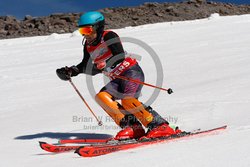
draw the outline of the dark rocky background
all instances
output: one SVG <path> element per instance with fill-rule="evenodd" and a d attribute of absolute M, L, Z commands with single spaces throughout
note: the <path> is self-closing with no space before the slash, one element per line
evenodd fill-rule
<path fill-rule="evenodd" d="M 223 16 L 228 15 L 235 15 L 250 14 L 250 5 L 236 5 L 228 3 L 212 2 L 204 0 L 191 0 L 178 3 L 145 3 L 142 5 L 135 7 L 106 8 L 98 11 L 102 12 L 106 18 L 106 28 L 122 28 L 128 26 L 134 26 L 152 23 L 171 21 L 178 21 L 198 19 L 209 17 L 212 13 L 218 13 Z M 56 13 L 49 16 L 41 17 L 33 17 L 28 15 L 22 20 L 18 20 L 12 16 L 0 16 L 0 39 L 23 37 L 32 36 L 44 35 L 48 35 L 54 33 L 67 33 L 75 31 L 77 28 L 77 21 L 82 13 Z"/>

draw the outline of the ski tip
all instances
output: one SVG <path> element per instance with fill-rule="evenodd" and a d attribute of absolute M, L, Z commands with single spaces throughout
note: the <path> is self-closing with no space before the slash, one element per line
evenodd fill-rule
<path fill-rule="evenodd" d="M 40 146 L 42 144 L 48 144 L 46 142 L 40 141 L 39 142 Z"/>
<path fill-rule="evenodd" d="M 43 147 L 43 146 L 47 144 L 46 142 L 39 141 L 39 144 L 42 149 Z"/>
<path fill-rule="evenodd" d="M 84 148 L 84 146 L 80 146 L 80 147 L 76 149 L 74 153 L 76 153 L 81 156 L 80 150 L 83 148 Z"/>
<path fill-rule="evenodd" d="M 48 143 L 40 141 L 39 142 L 39 146 L 42 148 L 40 149 L 47 150 L 46 147 L 48 144 Z"/>

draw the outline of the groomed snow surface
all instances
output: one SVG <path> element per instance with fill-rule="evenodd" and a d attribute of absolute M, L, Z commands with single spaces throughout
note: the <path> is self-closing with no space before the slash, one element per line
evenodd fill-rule
<path fill-rule="evenodd" d="M 215 14 L 209 18 L 200 20 L 180 22 L 171 22 L 146 25 L 115 30 L 121 37 L 131 37 L 143 41 L 156 52 L 161 62 L 158 66 L 162 65 L 164 75 L 162 87 L 170 87 L 175 91 L 171 96 L 162 91 L 155 101 L 151 106 L 170 122 L 185 130 L 192 130 L 198 128 L 207 129 L 227 124 L 229 128 L 217 135 L 187 139 L 158 145 L 148 146 L 93 158 L 83 158 L 73 153 L 51 154 L 40 149 L 37 141 L 45 141 L 52 143 L 63 137 L 79 137 L 80 132 L 82 137 L 105 137 L 109 135 L 115 135 L 120 129 L 112 122 L 104 111 L 96 104 L 87 87 L 85 74 L 74 77 L 73 81 L 89 104 L 104 123 L 104 127 L 98 127 L 96 122 L 69 83 L 61 80 L 56 76 L 55 71 L 59 67 L 75 65 L 82 60 L 82 37 L 77 33 L 59 35 L 55 34 L 47 36 L 0 40 L 0 56 L 1 60 L 0 77 L 0 126 L 1 130 L 0 155 L 0 167 L 20 167 L 57 166 L 61 167 L 78 166 L 93 167 L 91 166 L 106 167 L 115 166 L 120 167 L 137 166 L 150 167 L 154 166 L 185 167 L 250 167 L 250 64 L 250 15 L 220 17 Z M 140 64 L 146 74 L 146 82 L 155 84 L 157 71 L 153 59 L 147 51 L 138 45 L 126 42 L 123 47 L 129 52 L 140 55 Z M 100 74 L 92 78 L 96 92 L 104 85 L 104 76 Z M 154 89 L 144 86 L 140 100 L 146 102 L 151 96 Z"/>

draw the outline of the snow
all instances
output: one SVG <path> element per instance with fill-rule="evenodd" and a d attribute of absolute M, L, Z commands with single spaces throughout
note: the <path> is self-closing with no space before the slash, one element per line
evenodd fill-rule
<path fill-rule="evenodd" d="M 76 133 L 84 133 L 83 136 L 96 136 L 100 133 L 102 138 L 108 134 L 114 135 L 119 130 L 106 114 L 95 102 L 88 90 L 85 74 L 74 78 L 73 81 L 96 113 L 104 121 L 104 127 L 98 127 L 96 122 L 68 82 L 61 81 L 55 74 L 55 69 L 79 63 L 82 58 L 82 38 L 77 31 L 71 34 L 54 34 L 47 36 L 0 40 L 0 55 L 1 59 L 0 78 L 0 124 L 1 130 L 0 155 L 1 159 L 0 166 L 89 166 L 120 166 L 169 166 L 180 167 L 187 166 L 198 167 L 202 166 L 207 167 L 215 166 L 226 167 L 230 166 L 245 167 L 250 166 L 250 155 L 249 151 L 250 145 L 250 67 L 250 15 L 220 17 L 217 13 L 208 18 L 200 20 L 152 24 L 115 30 L 121 37 L 132 37 L 143 41 L 153 49 L 160 58 L 164 75 L 162 87 L 171 87 L 175 92 L 170 96 L 165 92 L 161 92 L 152 106 L 157 111 L 172 124 L 179 125 L 182 129 L 191 130 L 198 128 L 207 129 L 227 124 L 229 129 L 217 135 L 189 139 L 139 148 L 94 158 L 81 158 L 77 155 L 72 153 L 56 154 L 47 153 L 39 148 L 38 141 L 56 142 L 61 136 L 80 136 Z M 150 55 L 142 48 L 130 43 L 125 43 L 124 46 L 127 51 L 141 56 L 140 64 L 144 70 L 147 83 L 156 84 L 156 68 Z M 104 85 L 102 75 L 92 77 L 96 92 Z M 141 100 L 146 101 L 153 94 L 153 89 L 144 86 Z M 78 118 L 77 122 L 72 118 Z"/>

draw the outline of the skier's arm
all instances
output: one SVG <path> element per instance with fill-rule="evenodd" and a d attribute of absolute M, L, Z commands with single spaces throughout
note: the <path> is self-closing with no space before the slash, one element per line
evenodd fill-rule
<path fill-rule="evenodd" d="M 87 50 L 86 45 L 84 47 L 84 57 L 81 63 L 80 63 L 76 66 L 79 71 L 79 73 L 83 73 L 91 75 L 95 75 L 102 72 L 101 70 L 97 69 L 95 65 L 90 62 L 89 67 L 91 69 L 86 69 L 88 64 L 89 58 L 90 60 L 90 55 Z"/>
<path fill-rule="evenodd" d="M 81 63 L 80 63 L 76 66 L 67 67 L 63 67 L 59 69 L 56 70 L 56 73 L 59 78 L 66 81 L 70 79 L 70 77 L 72 77 L 76 76 L 80 73 L 83 73 L 91 75 L 95 75 L 102 72 L 100 71 L 102 70 L 97 69 L 95 65 L 91 64 L 90 65 L 90 70 L 86 70 L 88 62 L 90 58 L 90 56 L 86 49 L 86 47 L 84 47 L 84 57 Z M 92 63 L 91 61 L 90 63 Z"/>
<path fill-rule="evenodd" d="M 111 31 L 104 36 L 104 41 L 107 42 L 108 46 L 110 49 L 113 56 L 108 60 L 107 59 L 107 63 L 108 65 L 108 61 L 112 59 L 116 61 L 110 61 L 113 62 L 110 66 L 116 65 L 123 61 L 125 57 L 125 53 L 122 45 L 120 41 L 119 36 L 115 33 Z M 88 51 L 87 52 L 86 44 L 84 47 L 84 57 L 81 63 L 80 62 L 77 66 L 73 66 L 71 67 L 75 67 L 72 73 L 72 76 L 75 76 L 79 74 L 79 73 L 83 73 L 91 75 L 95 75 L 101 73 L 102 71 L 95 66 L 97 65 L 92 64 L 92 62 L 89 63 L 90 69 L 87 69 L 88 62 L 90 59 L 90 55 Z M 116 59 L 113 59 L 114 58 Z M 77 69 L 79 70 L 76 70 Z"/>
<path fill-rule="evenodd" d="M 112 53 L 113 56 L 108 60 L 107 61 L 107 65 L 109 61 L 110 59 L 111 61 L 109 62 L 114 62 L 114 63 L 110 65 L 116 65 L 123 61 L 125 57 L 125 53 L 121 42 L 119 37 L 115 32 L 111 31 L 107 33 L 104 37 L 104 41 L 108 43 L 107 44 Z M 111 59 L 115 60 L 115 62 L 113 61 Z"/>

